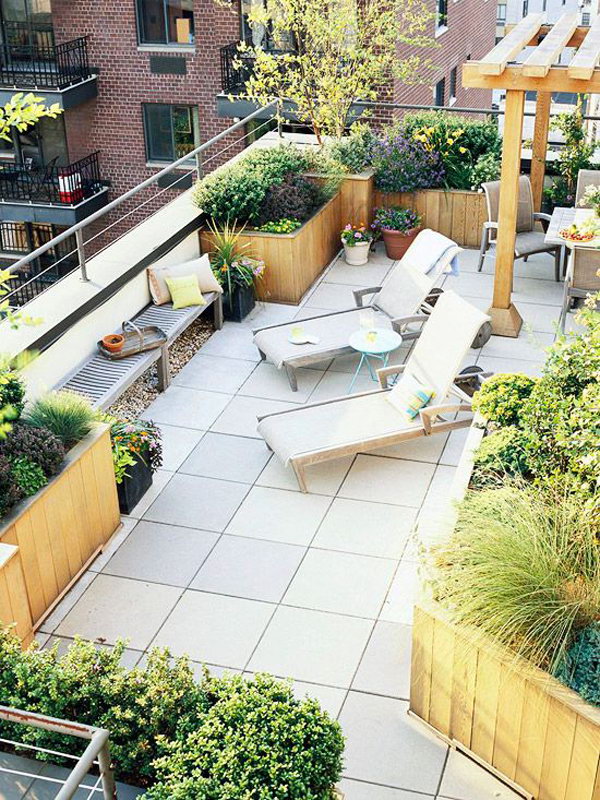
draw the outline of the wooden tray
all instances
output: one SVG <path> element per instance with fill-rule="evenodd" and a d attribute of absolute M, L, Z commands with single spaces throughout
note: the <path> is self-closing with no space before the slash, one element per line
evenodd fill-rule
<path fill-rule="evenodd" d="M 111 360 L 118 360 L 149 350 L 161 347 L 166 344 L 167 336 L 158 326 L 151 326 L 139 327 L 129 321 L 123 323 L 122 334 L 125 340 L 123 347 L 119 352 L 110 352 L 103 345 L 101 340 L 97 342 L 99 352 L 107 358 Z"/>

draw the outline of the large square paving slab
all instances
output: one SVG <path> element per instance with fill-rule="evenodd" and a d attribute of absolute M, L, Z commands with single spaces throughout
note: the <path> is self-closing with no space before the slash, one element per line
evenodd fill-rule
<path fill-rule="evenodd" d="M 212 426 L 212 431 L 240 436 L 247 436 L 257 438 L 261 438 L 257 430 L 258 418 L 267 414 L 297 407 L 295 404 L 259 398 L 236 395 Z"/>
<path fill-rule="evenodd" d="M 181 595 L 181 589 L 163 585 L 99 574 L 74 607 L 65 617 L 56 630 L 57 635 L 71 637 L 78 635 L 88 639 L 114 644 L 120 638 L 127 638 L 130 649 L 145 650 Z"/>
<path fill-rule="evenodd" d="M 392 560 L 326 550 L 310 549 L 285 595 L 283 600 L 285 604 L 375 619 L 379 612 L 395 571 L 396 562 Z"/>
<path fill-rule="evenodd" d="M 253 361 L 229 358 L 205 354 L 203 347 L 181 371 L 173 380 L 174 384 L 190 388 L 214 391 L 233 395 L 240 387 L 255 368 L 257 364 Z"/>
<path fill-rule="evenodd" d="M 323 462 L 306 467 L 305 476 L 309 494 L 316 494 L 335 495 L 343 481 L 353 461 L 353 456 Z M 273 455 L 257 480 L 257 485 L 290 490 L 299 492 L 300 490 L 295 474 L 292 468 L 283 464 L 276 455 Z"/>
<path fill-rule="evenodd" d="M 408 703 L 404 701 L 351 691 L 346 700 L 339 719 L 346 735 L 345 766 L 344 773 L 347 777 L 423 793 L 436 794 L 445 762 L 447 746 L 426 730 L 424 726 L 407 715 Z"/>
<path fill-rule="evenodd" d="M 297 391 L 292 391 L 285 370 L 277 368 L 269 363 L 261 362 L 239 390 L 239 395 L 249 396 L 304 404 L 319 381 L 323 373 L 315 369 L 309 369 L 301 368 L 296 370 L 296 375 L 298 386 Z"/>
<path fill-rule="evenodd" d="M 167 485 L 145 514 L 144 518 L 153 521 L 212 531 L 223 531 L 245 496 L 249 487 L 240 483 L 180 474 L 176 474 Z"/>
<path fill-rule="evenodd" d="M 175 586 L 184 587 L 188 585 L 215 544 L 219 534 L 145 521 L 140 521 L 135 528 L 103 569 L 104 573 Z"/>
<path fill-rule="evenodd" d="M 432 464 L 366 455 L 358 455 L 339 492 L 340 497 L 407 506 L 418 508 L 424 500 L 436 467 Z"/>
<path fill-rule="evenodd" d="M 174 654 L 188 654 L 192 660 L 240 669 L 243 669 L 273 613 L 275 606 L 266 603 L 226 596 L 187 590 L 161 629 L 153 644 L 170 648 Z"/>
<path fill-rule="evenodd" d="M 248 665 L 251 671 L 269 671 L 281 677 L 290 677 L 304 681 L 342 687 L 348 687 L 358 664 L 373 625 L 372 621 L 318 611 L 279 606 Z"/>
<path fill-rule="evenodd" d="M 416 518 L 416 510 L 397 506 L 340 498 L 336 497 L 328 510 L 313 542 L 314 547 L 388 558 L 399 559 L 405 548 Z"/>
<path fill-rule="evenodd" d="M 304 556 L 305 548 L 293 545 L 234 536 L 223 535 L 191 584 L 192 588 L 207 591 L 272 602 L 279 602 Z"/>
<path fill-rule="evenodd" d="M 447 798 L 451 800 L 521 800 L 521 796 L 515 792 L 488 772 L 481 768 L 470 759 L 456 750 L 450 750 L 440 789 L 440 798 Z"/>
<path fill-rule="evenodd" d="M 152 403 L 142 416 L 155 422 L 169 424 L 176 426 L 201 430 L 205 430 L 209 428 L 229 403 L 231 399 L 230 395 L 193 389 L 173 384 Z"/>
<path fill-rule="evenodd" d="M 345 800 L 433 800 L 434 795 L 427 795 L 378 785 L 355 780 L 343 779 L 339 785 L 345 796 Z"/>
<path fill-rule="evenodd" d="M 227 527 L 227 533 L 237 535 L 303 545 L 309 544 L 331 501 L 328 497 L 254 486 Z"/>
<path fill-rule="evenodd" d="M 409 699 L 411 648 L 412 629 L 410 625 L 380 621 L 376 625 L 352 685 L 353 689 L 366 692 L 405 699 Z"/>
<path fill-rule="evenodd" d="M 269 452 L 262 441 L 250 438 L 208 432 L 181 466 L 181 472 L 199 476 L 203 476 L 225 480 L 253 483 L 262 471 L 270 456 Z"/>

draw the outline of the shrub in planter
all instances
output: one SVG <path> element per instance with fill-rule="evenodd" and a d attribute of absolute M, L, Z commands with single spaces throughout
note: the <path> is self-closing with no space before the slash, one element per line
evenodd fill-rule
<path fill-rule="evenodd" d="M 304 221 L 309 218 L 317 207 L 321 205 L 325 200 L 321 187 L 299 175 L 289 174 L 282 181 L 269 187 L 264 199 L 258 221 L 259 225 L 275 219 L 290 218 Z"/>
<path fill-rule="evenodd" d="M 439 154 L 444 170 L 444 186 L 449 189 L 470 190 L 474 182 L 473 172 L 481 155 L 500 159 L 502 142 L 496 122 L 485 120 L 478 120 L 438 111 L 408 114 L 403 120 L 402 128 L 405 135 L 420 143 L 424 149 Z"/>
<path fill-rule="evenodd" d="M 6 439 L 0 440 L 0 454 L 10 460 L 20 457 L 25 456 L 40 467 L 48 479 L 58 472 L 65 457 L 65 449 L 59 438 L 49 431 L 43 428 L 37 428 L 22 422 L 16 422 Z"/>
<path fill-rule="evenodd" d="M 594 705 L 600 706 L 600 622 L 595 622 L 585 628 L 577 635 L 558 671 L 557 678 L 582 696 L 584 700 Z"/>
<path fill-rule="evenodd" d="M 342 165 L 347 172 L 356 174 L 362 172 L 370 166 L 372 155 L 371 151 L 375 141 L 375 137 L 366 123 L 355 123 L 352 127 L 349 135 L 328 143 L 325 147 L 326 154 L 336 162 Z"/>
<path fill-rule="evenodd" d="M 11 470 L 16 484 L 19 488 L 23 497 L 29 497 L 35 494 L 44 486 L 49 482 L 40 466 L 25 456 L 20 456 L 12 461 L 11 466 Z"/>
<path fill-rule="evenodd" d="M 265 675 L 258 675 L 250 681 L 238 676 L 215 678 L 206 676 L 202 685 L 207 705 L 191 732 L 164 746 L 166 754 L 156 762 L 158 781 L 145 796 L 149 800 L 248 800 L 255 797 L 264 800 L 332 800 L 332 785 L 341 777 L 343 738 L 339 724 L 331 720 L 313 699 L 295 699 L 290 685 Z"/>
<path fill-rule="evenodd" d="M 474 456 L 474 468 L 470 483 L 477 488 L 483 488 L 493 485 L 501 485 L 505 479 L 527 475 L 530 471 L 527 453 L 527 438 L 523 431 L 515 426 L 509 426 L 493 432 L 484 438 Z"/>
<path fill-rule="evenodd" d="M 118 779 L 144 786 L 151 784 L 155 778 L 153 762 L 161 752 L 161 737 L 170 740 L 193 729 L 199 712 L 203 705 L 203 696 L 187 658 L 172 659 L 167 650 L 153 650 L 143 667 L 127 670 L 119 664 L 126 642 L 120 642 L 113 648 L 98 649 L 92 642 L 77 639 L 61 657 L 56 648 L 41 650 L 36 647 L 22 650 L 21 643 L 13 633 L 5 629 L 0 631 L 0 694 L 7 705 L 53 716 L 108 728 L 111 733 L 110 749 Z M 86 743 L 40 729 L 22 728 L 14 738 L 39 747 L 70 752 L 78 746 L 81 753 Z M 55 757 L 38 753 L 37 758 L 55 762 Z M 7 731 L 13 727 L 2 723 Z"/>
<path fill-rule="evenodd" d="M 16 482 L 11 463 L 4 455 L 0 454 L 0 518 L 7 514 L 14 505 L 22 499 L 23 495 L 22 491 Z"/>
<path fill-rule="evenodd" d="M 449 609 L 457 622 L 464 623 L 489 636 L 551 673 L 556 673 L 579 632 L 600 619 L 600 551 L 595 527 L 589 516 L 582 512 L 581 500 L 578 496 L 551 486 L 536 487 L 516 482 L 497 489 L 468 492 L 460 507 L 456 528 L 450 540 L 435 551 L 432 578 L 436 595 Z"/>
<path fill-rule="evenodd" d="M 485 182 L 500 180 L 501 164 L 501 158 L 497 155 L 493 153 L 486 153 L 478 157 L 473 166 L 470 178 L 471 183 L 470 188 L 473 191 L 481 191 L 481 185 Z"/>
<path fill-rule="evenodd" d="M 535 379 L 520 373 L 498 373 L 485 381 L 480 390 L 473 396 L 473 409 L 484 417 L 490 428 L 495 428 L 514 425 L 520 426 L 524 401 L 530 396 L 536 383 Z"/>
<path fill-rule="evenodd" d="M 63 390 L 48 393 L 34 401 L 29 408 L 25 416 L 25 422 L 37 428 L 44 428 L 50 431 L 60 439 L 66 450 L 70 449 L 91 431 L 97 419 L 97 415 L 88 400 L 82 396 L 69 391 Z"/>

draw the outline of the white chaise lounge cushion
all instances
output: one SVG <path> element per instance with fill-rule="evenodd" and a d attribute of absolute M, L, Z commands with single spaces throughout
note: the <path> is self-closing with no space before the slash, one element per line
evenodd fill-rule
<path fill-rule="evenodd" d="M 330 449 L 334 447 L 357 444 L 406 429 L 421 428 L 420 419 L 409 422 L 386 400 L 387 392 L 376 391 L 362 396 L 351 396 L 340 398 L 331 403 L 309 406 L 278 415 L 267 416 L 258 423 L 258 431 L 272 449 L 286 465 L 292 457 L 323 448 Z"/>

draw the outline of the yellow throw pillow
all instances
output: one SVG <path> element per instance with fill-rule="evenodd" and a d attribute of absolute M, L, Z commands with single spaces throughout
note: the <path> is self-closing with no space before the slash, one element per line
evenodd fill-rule
<path fill-rule="evenodd" d="M 206 301 L 200 291 L 197 276 L 192 274 L 186 276 L 165 278 L 171 297 L 174 309 L 179 309 L 192 306 L 206 305 Z"/>

